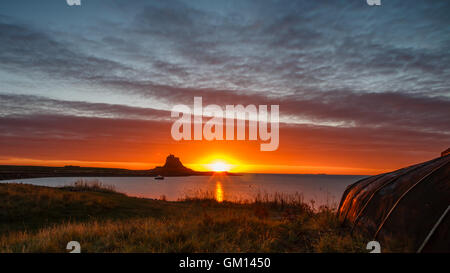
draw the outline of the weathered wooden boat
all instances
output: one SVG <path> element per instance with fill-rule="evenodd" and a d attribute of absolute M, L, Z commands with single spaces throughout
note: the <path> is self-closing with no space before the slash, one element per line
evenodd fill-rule
<path fill-rule="evenodd" d="M 440 157 L 429 161 L 404 168 L 393 172 L 381 174 L 363 179 L 349 186 L 344 193 L 339 206 L 338 215 L 341 221 L 352 226 L 352 230 L 358 230 L 367 234 L 391 251 L 408 252 L 450 252 L 450 155 L 447 151 Z"/>

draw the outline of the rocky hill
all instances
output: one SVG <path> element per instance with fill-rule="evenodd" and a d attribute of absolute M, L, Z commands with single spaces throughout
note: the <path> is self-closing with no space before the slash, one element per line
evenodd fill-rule
<path fill-rule="evenodd" d="M 210 174 L 209 172 L 205 173 L 206 172 L 198 172 L 184 166 L 181 162 L 179 158 L 175 156 L 171 154 L 166 158 L 166 162 L 163 166 L 159 166 L 155 168 L 150 170 L 150 172 L 156 175 L 171 176 L 176 176 L 195 175 Z"/>

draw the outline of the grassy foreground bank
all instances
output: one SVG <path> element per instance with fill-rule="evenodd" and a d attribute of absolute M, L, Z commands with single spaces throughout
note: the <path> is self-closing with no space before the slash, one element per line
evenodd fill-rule
<path fill-rule="evenodd" d="M 69 241 L 80 241 L 82 252 L 366 252 L 365 247 L 368 240 L 356 235 L 350 236 L 349 230 L 338 222 L 332 209 L 324 208 L 313 210 L 299 198 L 289 198 L 281 196 L 270 198 L 259 198 L 247 203 L 218 202 L 207 196 L 191 198 L 175 202 L 130 197 L 98 184 L 80 184 L 71 187 L 53 188 L 21 184 L 0 184 L 0 252 L 66 252 L 66 246 Z"/>

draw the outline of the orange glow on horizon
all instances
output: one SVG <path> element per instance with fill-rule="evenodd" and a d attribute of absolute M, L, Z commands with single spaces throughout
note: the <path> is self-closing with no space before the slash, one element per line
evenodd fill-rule
<path fill-rule="evenodd" d="M 189 167 L 195 170 L 200 171 L 228 172 L 244 172 L 244 165 L 239 162 L 230 156 L 223 154 L 213 154 L 202 159 L 197 162 L 199 163 L 189 164 L 185 164 Z"/>
<path fill-rule="evenodd" d="M 6 137 L 2 139 L 2 153 L 0 157 L 0 165 L 64 166 L 69 165 L 89 167 L 122 168 L 136 170 L 146 170 L 163 165 L 167 156 L 171 154 L 179 157 L 184 166 L 199 171 L 225 170 L 222 165 L 211 168 L 210 164 L 218 160 L 225 163 L 229 172 L 238 173 L 322 174 L 338 174 L 371 175 L 387 172 L 436 158 L 444 148 L 442 143 L 425 141 L 421 138 L 407 146 L 394 142 L 380 142 L 373 130 L 353 128 L 338 128 L 323 126 L 280 126 L 280 145 L 277 151 L 269 152 L 261 152 L 259 141 L 174 141 L 170 135 L 171 123 L 124 120 L 111 120 L 107 119 L 100 122 L 87 123 L 86 138 L 56 138 Z M 390 132 L 397 139 L 404 137 L 394 132 Z M 81 124 L 85 124 L 88 120 L 80 119 Z M 154 130 L 148 128 L 159 128 Z"/>
<path fill-rule="evenodd" d="M 226 171 L 236 173 L 269 173 L 292 174 L 331 174 L 342 175 L 346 174 L 351 175 L 372 175 L 392 171 L 396 168 L 388 169 L 352 168 L 348 167 L 330 166 L 289 165 L 276 165 L 254 164 L 244 164 L 236 160 L 231 157 L 221 154 L 204 158 L 197 163 L 190 164 L 181 158 L 182 162 L 185 166 L 197 171 L 210 171 L 221 172 Z M 76 161 L 72 160 L 68 161 L 60 160 L 42 160 L 18 158 L 11 158 L 7 159 L 0 159 L 0 165 L 23 165 L 42 166 L 61 167 L 67 165 L 72 165 L 84 167 L 117 168 L 124 168 L 134 170 L 141 170 L 150 169 L 164 164 L 164 157 L 160 163 L 130 162 L 113 162 L 91 161 Z"/>
<path fill-rule="evenodd" d="M 336 166 L 325 166 L 303 165 L 285 165 L 247 164 L 243 163 L 230 156 L 223 154 L 215 154 L 204 158 L 193 164 L 184 164 L 188 167 L 198 171 L 212 171 L 220 173 L 221 172 L 244 173 L 269 173 L 292 174 L 325 174 L 348 175 L 373 175 L 391 171 L 395 169 L 380 169 L 360 168 L 356 168 Z"/>

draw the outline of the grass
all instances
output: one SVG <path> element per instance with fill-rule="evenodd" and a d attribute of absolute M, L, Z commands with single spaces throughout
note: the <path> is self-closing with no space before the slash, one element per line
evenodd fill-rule
<path fill-rule="evenodd" d="M 92 180 L 90 181 L 81 179 L 77 181 L 72 185 L 69 185 L 60 187 L 60 189 L 71 191 L 80 192 L 93 192 L 112 193 L 118 193 L 115 188 L 114 186 L 110 185 L 103 184 L 98 180 Z"/>
<path fill-rule="evenodd" d="M 104 186 L 96 182 L 89 183 L 82 181 L 78 181 L 72 186 L 67 186 L 59 188 L 55 188 L 22 184 L 8 184 L 0 183 L 0 234 L 23 230 L 33 230 L 55 224 L 66 222 L 112 219 L 119 219 L 133 217 L 160 216 L 163 211 L 159 202 L 130 197 L 118 192 L 113 191 L 111 187 Z"/>
<path fill-rule="evenodd" d="M 326 207 L 315 209 L 303 202 L 301 196 L 288 196 L 279 194 L 272 196 L 256 196 L 254 200 L 248 200 L 241 202 L 218 202 L 209 194 L 187 197 L 176 202 L 129 197 L 99 183 L 82 181 L 69 187 L 55 188 L 18 184 L 0 184 L 0 252 L 64 252 L 68 241 L 80 241 L 82 252 L 366 252 L 365 247 L 368 240 L 359 235 L 350 236 L 348 228 L 341 225 L 336 218 L 334 209 Z"/>

